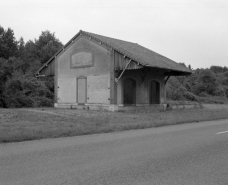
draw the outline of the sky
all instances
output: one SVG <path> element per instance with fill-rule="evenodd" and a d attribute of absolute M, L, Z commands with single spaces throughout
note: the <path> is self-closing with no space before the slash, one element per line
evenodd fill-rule
<path fill-rule="evenodd" d="M 0 24 L 5 30 L 9 27 L 13 29 L 17 40 L 22 36 L 25 41 L 37 39 L 42 31 L 48 30 L 55 33 L 55 35 L 64 45 L 75 35 L 81 30 L 127 41 L 137 43 L 171 59 L 179 63 L 184 63 L 191 66 L 193 69 L 200 68 L 208 68 L 213 65 L 220 66 L 228 66 L 228 0 L 0 0 Z"/>

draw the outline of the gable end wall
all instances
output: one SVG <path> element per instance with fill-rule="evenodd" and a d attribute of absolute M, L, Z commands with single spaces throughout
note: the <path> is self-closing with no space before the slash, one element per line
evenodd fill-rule
<path fill-rule="evenodd" d="M 57 95 L 56 99 L 58 104 L 70 104 L 74 105 L 78 103 L 77 100 L 77 92 L 78 94 L 77 85 L 77 79 L 83 77 L 85 78 L 87 83 L 86 103 L 91 104 L 98 104 L 100 103 L 105 104 L 109 104 L 110 102 L 110 51 L 104 47 L 87 38 L 86 36 L 82 35 L 77 38 L 65 51 L 58 56 L 56 60 L 57 64 L 56 74 L 56 81 L 57 91 L 56 95 Z M 91 51 L 93 54 L 93 65 L 88 66 L 84 66 L 72 67 L 71 64 L 71 58 L 72 54 L 80 51 L 85 52 Z"/>

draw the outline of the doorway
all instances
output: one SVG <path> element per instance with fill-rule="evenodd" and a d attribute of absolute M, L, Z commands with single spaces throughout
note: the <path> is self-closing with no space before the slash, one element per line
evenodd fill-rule
<path fill-rule="evenodd" d="M 126 104 L 136 104 L 136 81 L 130 78 L 128 78 L 124 80 L 124 86 L 123 101 L 124 99 L 123 103 Z"/>
<path fill-rule="evenodd" d="M 77 81 L 77 103 L 83 105 L 85 105 L 87 97 L 87 90 L 86 85 L 87 87 L 87 82 L 86 78 L 78 78 Z"/>
<path fill-rule="evenodd" d="M 149 90 L 150 100 L 150 104 L 160 104 L 160 83 L 156 81 L 151 81 L 150 83 Z"/>

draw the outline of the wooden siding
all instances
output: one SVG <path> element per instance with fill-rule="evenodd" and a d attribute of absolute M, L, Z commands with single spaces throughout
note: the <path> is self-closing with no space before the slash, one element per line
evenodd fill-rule
<path fill-rule="evenodd" d="M 123 70 L 128 63 L 130 59 L 126 57 L 120 53 L 116 51 L 114 53 L 115 66 L 115 70 Z M 127 69 L 139 69 L 143 67 L 143 66 L 132 60 L 132 62 L 128 65 Z"/>
<path fill-rule="evenodd" d="M 51 62 L 44 66 L 45 67 L 41 70 L 40 71 L 39 76 L 45 75 L 46 76 L 55 76 L 55 61 L 56 59 L 52 60 Z"/>

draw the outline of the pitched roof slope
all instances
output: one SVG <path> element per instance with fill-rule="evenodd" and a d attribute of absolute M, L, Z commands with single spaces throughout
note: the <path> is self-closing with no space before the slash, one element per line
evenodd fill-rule
<path fill-rule="evenodd" d="M 188 73 L 192 73 L 192 70 L 191 70 L 184 66 L 177 63 L 172 60 L 157 53 L 138 44 L 108 37 L 99 35 L 92 33 L 81 31 L 81 32 L 91 36 L 109 45 L 115 49 L 116 50 L 128 56 L 134 60 L 144 65 L 152 67 L 166 69 L 171 70 Z"/>
<path fill-rule="evenodd" d="M 55 57 L 64 50 L 67 46 L 71 44 L 73 40 L 82 34 L 92 37 L 100 42 L 101 42 L 108 45 L 114 49 L 115 50 L 125 55 L 144 66 L 152 67 L 157 68 L 169 70 L 170 72 L 175 72 L 175 74 L 184 75 L 191 74 L 192 72 L 193 71 L 184 66 L 177 63 L 170 59 L 155 52 L 136 43 L 129 42 L 104 36 L 80 30 L 69 42 L 64 45 L 64 47 L 60 50 L 41 67 L 36 73 L 38 76 L 40 72 L 47 67 L 49 63 L 52 63 Z M 174 75 L 173 73 L 171 74 Z"/>

